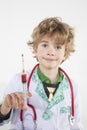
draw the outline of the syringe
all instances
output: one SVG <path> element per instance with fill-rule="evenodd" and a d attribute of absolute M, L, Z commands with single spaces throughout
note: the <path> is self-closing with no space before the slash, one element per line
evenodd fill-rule
<path fill-rule="evenodd" d="M 28 106 L 27 105 L 27 76 L 25 72 L 24 65 L 24 55 L 22 53 L 22 73 L 21 78 L 23 86 L 24 99 L 25 100 L 24 105 L 27 109 Z"/>

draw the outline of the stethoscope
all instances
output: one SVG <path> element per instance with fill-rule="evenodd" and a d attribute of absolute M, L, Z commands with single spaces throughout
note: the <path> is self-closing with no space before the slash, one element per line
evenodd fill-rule
<path fill-rule="evenodd" d="M 70 125 L 73 125 L 74 121 L 74 97 L 73 86 L 71 81 L 69 77 L 65 71 L 61 68 L 59 66 L 59 70 L 63 72 L 67 79 L 69 83 L 71 92 L 71 114 L 69 118 L 71 119 L 69 119 L 70 121 Z M 27 105 L 31 108 L 33 113 L 33 118 L 32 116 L 34 123 L 34 130 L 36 130 L 36 124 L 37 116 L 36 111 L 33 105 L 28 103 L 27 101 Z M 32 76 L 35 70 L 39 65 L 40 64 L 36 64 L 32 70 L 29 76 L 27 84 L 27 89 L 29 92 L 29 88 Z M 20 119 L 23 123 L 23 110 L 21 110 L 20 115 Z"/>

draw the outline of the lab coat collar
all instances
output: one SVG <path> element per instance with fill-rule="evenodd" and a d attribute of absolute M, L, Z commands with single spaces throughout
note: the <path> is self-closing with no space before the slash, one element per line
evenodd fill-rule
<path fill-rule="evenodd" d="M 47 109 L 48 108 L 49 109 L 53 107 L 55 105 L 59 103 L 63 100 L 64 100 L 64 91 L 68 88 L 69 88 L 68 82 L 65 76 L 65 74 L 62 81 L 59 85 L 58 89 L 56 91 L 52 100 L 50 101 L 49 101 L 44 89 L 43 85 L 41 81 L 37 75 L 37 70 L 35 70 L 35 72 L 33 74 L 33 78 L 35 81 L 36 83 L 38 81 L 36 88 L 36 90 L 35 90 L 38 95 L 44 100 L 48 103 Z"/>

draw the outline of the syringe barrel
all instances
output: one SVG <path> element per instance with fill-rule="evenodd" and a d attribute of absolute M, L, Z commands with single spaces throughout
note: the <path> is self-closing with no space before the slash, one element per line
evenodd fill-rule
<path fill-rule="evenodd" d="M 26 83 L 27 82 L 27 78 L 26 74 L 22 74 L 21 79 L 22 77 L 22 83 Z"/>
<path fill-rule="evenodd" d="M 27 77 L 25 73 L 21 75 L 21 79 L 23 84 L 23 88 L 24 98 L 25 102 L 24 100 L 24 105 L 26 108 L 27 109 L 28 108 L 27 101 Z"/>

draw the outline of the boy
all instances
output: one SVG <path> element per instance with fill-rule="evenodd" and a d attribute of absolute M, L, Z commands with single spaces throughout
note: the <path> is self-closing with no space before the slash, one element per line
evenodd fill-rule
<path fill-rule="evenodd" d="M 33 52 L 39 63 L 34 69 L 32 75 L 31 76 L 30 72 L 26 72 L 29 78 L 28 79 L 29 91 L 27 94 L 29 97 L 27 102 L 30 107 L 27 110 L 24 104 L 24 98 L 22 85 L 21 80 L 21 74 L 17 74 L 11 81 L 9 84 L 5 93 L 5 98 L 1 106 L 0 111 L 0 118 L 1 125 L 2 125 L 11 120 L 11 130 L 35 130 L 33 129 L 40 130 L 81 130 L 80 125 L 79 109 L 78 98 L 78 94 L 77 87 L 73 81 L 71 79 L 72 85 L 73 83 L 74 97 L 74 109 L 75 111 L 74 118 L 73 122 L 70 122 L 70 118 L 72 110 L 71 91 L 69 82 L 66 76 L 59 68 L 60 65 L 69 57 L 72 52 L 74 52 L 74 31 L 72 27 L 56 17 L 51 17 L 53 18 L 48 18 L 43 20 L 39 25 L 34 28 L 32 35 L 32 41 L 29 41 L 27 44 L 33 48 Z"/>

